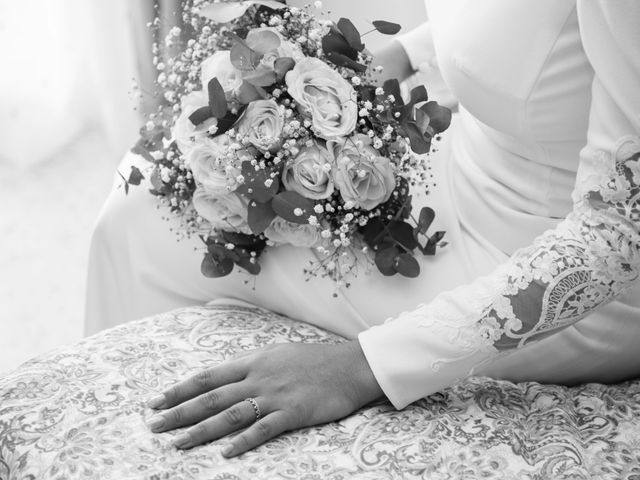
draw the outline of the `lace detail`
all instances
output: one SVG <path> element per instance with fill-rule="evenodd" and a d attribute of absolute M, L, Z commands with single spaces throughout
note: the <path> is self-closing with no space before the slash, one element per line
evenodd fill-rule
<path fill-rule="evenodd" d="M 640 138 L 625 138 L 614 153 L 592 152 L 587 175 L 579 179 L 574 194 L 574 210 L 556 229 L 545 232 L 528 247 L 520 250 L 503 266 L 489 276 L 481 278 L 471 284 L 441 295 L 428 305 L 421 306 L 411 314 L 422 318 L 419 325 L 431 329 L 457 346 L 455 357 L 437 359 L 430 367 L 436 371 L 443 364 L 473 356 L 475 365 L 502 352 L 521 347 L 572 324 L 624 292 L 640 275 Z"/>

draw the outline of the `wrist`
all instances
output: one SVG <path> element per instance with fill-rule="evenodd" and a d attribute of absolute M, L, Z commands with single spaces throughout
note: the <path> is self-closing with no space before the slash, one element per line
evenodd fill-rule
<path fill-rule="evenodd" d="M 358 340 L 353 340 L 341 345 L 345 348 L 347 360 L 347 366 L 354 393 L 354 401 L 357 409 L 383 397 L 384 393 L 370 367 Z"/>

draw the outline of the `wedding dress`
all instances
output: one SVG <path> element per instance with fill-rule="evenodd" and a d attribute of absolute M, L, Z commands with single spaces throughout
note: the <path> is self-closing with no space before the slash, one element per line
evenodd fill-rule
<path fill-rule="evenodd" d="M 471 372 L 512 379 L 556 382 L 617 381 L 640 373 L 640 288 L 637 281 L 640 264 L 640 34 L 640 5 L 634 0 L 612 2 L 604 0 L 435 0 L 427 2 L 430 22 L 400 38 L 414 67 L 438 68 L 460 103 L 460 113 L 431 160 L 437 186 L 415 206 L 432 205 L 437 213 L 436 228 L 446 230 L 449 244 L 434 257 L 420 258 L 422 273 L 418 279 L 386 278 L 374 271 L 361 273 L 334 299 L 335 284 L 317 277 L 308 281 L 302 271 L 314 257 L 311 250 L 283 246 L 264 253 L 263 272 L 256 278 L 237 271 L 222 279 L 206 279 L 199 273 L 202 245 L 198 239 L 175 240 L 175 220 L 162 220 L 167 213 L 156 208 L 156 200 L 141 187 L 125 195 L 121 188 L 115 188 L 103 209 L 94 234 L 91 252 L 87 304 L 87 331 L 91 333 L 111 325 L 172 308 L 224 298 L 250 302 L 350 337 L 357 336 L 378 382 L 397 408 L 440 389 Z M 120 169 L 145 162 L 129 153 Z"/>

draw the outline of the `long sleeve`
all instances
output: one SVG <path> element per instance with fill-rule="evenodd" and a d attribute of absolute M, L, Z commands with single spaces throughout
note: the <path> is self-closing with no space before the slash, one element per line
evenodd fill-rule
<path fill-rule="evenodd" d="M 360 334 L 359 341 L 373 371 L 383 390 L 397 409 L 471 374 L 477 367 L 513 350 L 550 335 L 579 320 L 623 293 L 637 280 L 640 270 L 640 30 L 640 4 L 635 0 L 578 0 L 578 16 L 583 46 L 594 72 L 587 144 L 580 153 L 580 164 L 573 196 L 573 210 L 555 229 L 545 232 L 529 246 L 518 251 L 504 264 L 487 276 L 436 297 L 432 302 Z"/>

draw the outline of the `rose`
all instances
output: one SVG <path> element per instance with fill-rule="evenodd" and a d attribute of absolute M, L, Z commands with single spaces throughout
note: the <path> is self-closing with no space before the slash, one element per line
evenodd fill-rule
<path fill-rule="evenodd" d="M 208 193 L 212 195 L 221 195 L 229 193 L 236 186 L 234 178 L 239 174 L 239 170 L 231 165 L 228 169 L 224 158 L 228 150 L 228 137 L 224 135 L 214 139 L 203 141 L 193 148 L 188 154 L 185 163 L 191 170 L 195 181 L 200 186 Z"/>
<path fill-rule="evenodd" d="M 392 165 L 388 158 L 383 157 L 370 145 L 371 141 L 366 135 L 359 134 L 345 140 L 328 142 L 327 146 L 335 161 L 335 167 L 333 171 L 333 179 L 342 197 L 346 204 L 361 208 L 369 211 L 389 199 L 395 187 L 395 177 Z"/>
<path fill-rule="evenodd" d="M 261 151 L 274 151 L 280 148 L 282 131 L 284 126 L 284 113 L 282 108 L 272 99 L 268 100 L 257 100 L 250 103 L 239 121 L 237 125 L 238 132 L 249 140 L 249 142 Z"/>
<path fill-rule="evenodd" d="M 195 209 L 199 215 L 209 221 L 213 228 L 220 230 L 240 232 L 247 234 L 251 234 L 251 230 L 248 225 L 247 220 L 248 211 L 247 201 L 241 196 L 234 193 L 230 193 L 222 195 L 213 195 L 209 193 L 201 187 L 198 187 L 193 194 L 193 204 Z"/>
<path fill-rule="evenodd" d="M 213 127 L 217 127 L 217 119 L 212 117 L 196 127 L 189 118 L 195 111 L 204 106 L 208 105 L 208 97 L 203 91 L 193 92 L 183 97 L 181 101 L 181 114 L 172 128 L 172 135 L 182 153 L 188 154 L 190 150 L 194 148 L 199 140 L 207 137 L 207 132 Z"/>
<path fill-rule="evenodd" d="M 310 57 L 299 61 L 292 70 L 287 73 L 285 77 L 289 95 L 295 99 L 302 111 L 310 115 L 316 134 L 321 137 L 327 139 L 347 136 L 355 129 L 357 117 L 357 110 L 356 93 L 352 86 L 336 71 L 319 59 Z"/>
<path fill-rule="evenodd" d="M 294 159 L 288 161 L 283 170 L 282 177 L 283 183 L 287 190 L 292 190 L 307 198 L 316 200 L 321 199 L 325 199 L 331 196 L 334 190 L 334 183 L 330 173 L 334 164 L 333 160 L 326 149 L 319 145 L 314 145 L 309 147 L 304 147 Z"/>
<path fill-rule="evenodd" d="M 276 217 L 265 231 L 264 234 L 267 238 L 277 244 L 290 244 L 297 247 L 303 247 L 308 248 L 317 246 L 323 242 L 318 227 L 308 224 L 296 224 L 288 221 L 280 217 Z"/>
<path fill-rule="evenodd" d="M 208 84 L 213 78 L 217 78 L 225 93 L 229 95 L 236 94 L 242 85 L 243 81 L 241 72 L 232 65 L 229 51 L 224 50 L 218 51 L 202 63 L 201 68 L 201 78 L 204 92 L 208 91 Z"/>

